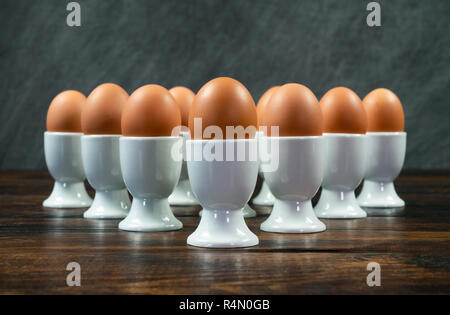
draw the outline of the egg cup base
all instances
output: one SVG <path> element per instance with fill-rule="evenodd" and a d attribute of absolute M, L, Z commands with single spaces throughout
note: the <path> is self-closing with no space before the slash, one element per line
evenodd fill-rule
<path fill-rule="evenodd" d="M 265 180 L 262 183 L 261 189 L 257 196 L 252 200 L 253 205 L 264 206 L 273 206 L 275 201 L 275 198 L 271 192 L 270 189 L 267 184 Z"/>
<path fill-rule="evenodd" d="M 321 193 L 320 198 L 314 210 L 318 218 L 335 219 L 354 219 L 363 218 L 367 217 L 367 213 L 362 209 L 361 209 L 356 200 L 355 196 L 354 191 L 338 191 L 325 189 L 323 188 Z"/>
<path fill-rule="evenodd" d="M 84 211 L 83 217 L 87 219 L 122 219 L 126 217 L 129 211 L 131 204 L 128 194 L 128 192 L 125 188 L 120 190 L 111 190 L 103 191 L 97 190 L 95 194 L 94 200 L 90 208 L 85 212 Z"/>
<path fill-rule="evenodd" d="M 389 208 L 373 208 L 363 207 L 369 217 L 397 217 L 404 216 L 406 212 L 405 211 L 405 207 Z"/>
<path fill-rule="evenodd" d="M 242 210 L 242 211 L 244 218 L 249 218 L 256 217 L 257 215 L 256 211 L 249 206 L 248 203 L 247 203 Z M 200 218 L 201 217 L 203 212 L 203 210 L 202 209 L 199 213 Z"/>
<path fill-rule="evenodd" d="M 48 198 L 43 202 L 43 206 L 47 208 L 86 208 L 90 206 L 93 202 L 92 198 L 88 195 L 85 187 L 84 182 L 74 182 L 70 183 L 58 181 L 55 181 L 54 186 L 52 192 Z"/>
<path fill-rule="evenodd" d="M 326 230 L 325 224 L 318 219 L 313 209 L 311 200 L 303 201 L 281 200 L 277 199 L 274 204 L 273 210 L 270 215 L 261 225 L 260 229 L 265 232 L 286 233 L 312 233 L 321 232 Z"/>
<path fill-rule="evenodd" d="M 184 179 L 179 181 L 173 192 L 169 197 L 168 200 L 170 205 L 177 206 L 194 206 L 199 205 L 199 203 L 195 196 L 193 192 L 190 184 L 189 179 Z"/>
<path fill-rule="evenodd" d="M 174 215 L 169 205 L 167 198 L 159 199 L 140 198 L 136 197 L 133 200 L 130 211 L 127 217 L 119 223 L 119 229 L 127 231 L 144 232 L 172 231 L 181 229 L 183 225 Z"/>
<path fill-rule="evenodd" d="M 246 224 L 241 210 L 217 210 L 203 209 L 201 220 L 196 230 L 187 238 L 187 244 L 192 246 L 210 248 L 232 248 L 249 247 L 258 245 L 259 243 L 258 237 L 250 230 Z"/>
<path fill-rule="evenodd" d="M 405 202 L 399 197 L 397 193 L 393 182 L 381 182 L 369 180 L 365 179 L 363 185 L 362 189 L 357 199 L 360 206 L 366 208 L 402 208 L 405 206 Z"/>

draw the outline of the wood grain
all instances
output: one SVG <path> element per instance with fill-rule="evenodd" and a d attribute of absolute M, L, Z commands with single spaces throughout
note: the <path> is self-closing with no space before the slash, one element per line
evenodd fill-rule
<path fill-rule="evenodd" d="M 77 294 L 82 293 L 100 294 L 104 293 L 175 294 L 392 294 L 393 293 L 450 294 L 450 173 L 407 173 L 397 180 L 398 193 L 405 199 L 407 206 L 403 215 L 395 217 L 373 217 L 355 220 L 323 220 L 328 229 L 321 234 L 291 235 L 261 232 L 258 228 L 265 216 L 247 219 L 248 226 L 260 237 L 260 245 L 252 248 L 226 250 L 197 248 L 186 245 L 186 238 L 195 229 L 200 219 L 196 216 L 180 216 L 184 226 L 183 230 L 174 232 L 138 233 L 117 230 L 118 220 L 86 220 L 81 217 L 83 209 L 45 209 L 40 205 L 52 188 L 52 181 L 46 171 L 9 171 L 0 173 L 0 294 L 35 293 Z M 82 271 L 81 287 L 67 287 L 65 280 L 67 275 L 66 266 L 71 260 L 80 263 Z M 366 286 L 367 264 L 372 261 L 380 263 L 382 270 L 382 287 Z M 271 209 L 255 207 L 259 213 L 267 212 Z M 180 208 L 181 212 L 191 212 L 191 208 Z"/>

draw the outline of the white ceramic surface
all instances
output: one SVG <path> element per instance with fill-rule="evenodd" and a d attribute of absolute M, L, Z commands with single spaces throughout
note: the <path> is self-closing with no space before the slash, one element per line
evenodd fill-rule
<path fill-rule="evenodd" d="M 200 247 L 227 248 L 255 246 L 259 243 L 257 236 L 249 230 L 245 222 L 242 210 L 250 198 L 255 186 L 258 169 L 258 164 L 256 154 L 257 147 L 255 139 L 241 140 L 187 140 L 188 154 L 188 159 L 187 163 L 189 176 L 193 190 L 203 208 L 203 213 L 199 225 L 193 234 L 188 237 L 187 244 Z M 202 153 L 212 147 L 214 152 L 222 151 L 223 160 L 211 159 L 206 159 Z M 238 160 L 238 151 L 245 153 L 241 160 Z"/>
<path fill-rule="evenodd" d="M 182 152 L 183 156 L 183 160 L 180 178 L 176 187 L 173 193 L 169 196 L 168 200 L 170 205 L 179 206 L 192 206 L 199 205 L 198 201 L 195 196 L 192 190 L 189 179 L 187 169 L 187 163 L 185 158 L 186 154 L 186 141 L 190 139 L 189 132 L 181 131 L 180 135 L 182 138 L 183 143 Z M 176 215 L 176 208 L 174 208 L 174 212 Z M 187 212 L 182 212 L 185 214 Z"/>
<path fill-rule="evenodd" d="M 179 137 L 121 137 L 120 142 L 120 162 L 124 181 L 133 198 L 132 206 L 128 215 L 119 225 L 119 229 L 130 231 L 164 231 L 177 230 L 182 228 L 182 224 L 173 214 L 170 208 L 167 198 L 172 193 L 180 175 L 182 163 L 182 156 L 180 150 L 173 150 L 174 146 L 181 145 L 182 139 Z"/>
<path fill-rule="evenodd" d="M 120 162 L 119 143 L 120 135 L 82 135 L 81 142 L 83 164 L 87 180 L 96 192 L 94 200 L 90 208 L 83 214 L 84 218 L 95 219 L 122 219 L 126 217 L 129 211 L 131 204 L 122 176 Z"/>
<path fill-rule="evenodd" d="M 53 190 L 51 194 L 43 203 L 43 207 L 56 208 L 83 208 L 88 207 L 92 204 L 92 200 L 87 193 L 84 184 L 85 177 L 81 154 L 81 142 L 80 140 L 82 133 L 44 132 L 44 149 L 46 164 L 51 175 L 55 180 Z"/>
<path fill-rule="evenodd" d="M 259 166 L 259 174 L 263 180 L 260 192 L 258 194 L 252 201 L 253 204 L 261 206 L 273 206 L 274 202 L 275 202 L 275 198 L 271 192 L 270 189 L 264 179 L 263 173 L 261 170 L 261 166 Z M 262 131 L 258 131 L 255 138 L 256 138 L 258 142 L 264 135 Z M 260 152 L 259 152 L 261 148 L 259 146 L 258 151 L 258 160 L 259 158 Z M 259 163 L 260 165 L 260 160 Z"/>
<path fill-rule="evenodd" d="M 242 211 L 244 218 L 252 218 L 257 216 L 257 215 L 256 211 L 249 206 L 248 203 L 247 203 L 242 210 Z M 199 216 L 202 216 L 203 211 L 202 209 L 199 213 Z"/>
<path fill-rule="evenodd" d="M 269 232 L 288 233 L 311 233 L 324 231 L 327 227 L 316 216 L 312 207 L 311 200 L 321 185 L 323 174 L 323 162 L 324 148 L 322 137 L 265 137 L 259 141 L 279 141 L 279 152 L 275 151 L 270 153 L 273 158 L 278 154 L 279 162 L 277 170 L 268 172 L 263 164 L 262 167 L 265 179 L 276 199 L 273 209 L 269 217 L 261 225 L 261 230 Z"/>
<path fill-rule="evenodd" d="M 359 134 L 335 134 L 329 133 L 323 135 L 325 142 L 325 154 L 326 158 L 324 176 L 322 186 L 322 190 L 319 201 L 315 208 L 316 215 L 320 218 L 337 219 L 364 218 L 368 214 L 361 209 L 356 200 L 354 191 L 360 183 L 364 175 L 366 155 L 366 136 Z"/>
<path fill-rule="evenodd" d="M 252 200 L 252 203 L 259 206 L 273 206 L 275 201 L 275 198 L 266 182 L 263 177 L 263 180 L 261 188 L 261 189 L 257 196 Z"/>
<path fill-rule="evenodd" d="M 255 210 L 251 208 L 249 204 L 247 203 L 242 210 L 244 218 L 252 218 L 257 216 L 257 214 Z"/>
<path fill-rule="evenodd" d="M 367 140 L 367 149 L 368 159 L 366 164 L 365 177 L 362 190 L 357 199 L 360 206 L 370 208 L 400 208 L 405 206 L 405 203 L 396 193 L 393 181 L 399 174 L 403 166 L 406 150 L 406 132 L 370 132 L 366 134 Z M 388 211 L 386 215 L 392 214 Z"/>

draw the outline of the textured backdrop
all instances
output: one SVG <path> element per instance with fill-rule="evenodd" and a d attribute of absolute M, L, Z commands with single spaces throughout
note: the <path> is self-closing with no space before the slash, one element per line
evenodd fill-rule
<path fill-rule="evenodd" d="M 112 1 L 80 0 L 82 26 L 72 28 L 66 25 L 66 1 L 60 0 L 1 0 L 0 5 L 0 144 L 0 169 L 18 169 L 45 168 L 43 152 L 43 135 L 47 107 L 54 96 L 64 89 L 77 89 L 87 94 L 97 85 L 104 82 L 116 82 L 130 92 L 143 84 L 156 83 L 166 86 L 185 85 L 197 91 L 207 80 L 224 75 L 234 77 L 246 85 L 256 100 L 270 86 L 290 82 L 299 82 L 311 88 L 319 98 L 330 88 L 342 85 L 352 88 L 362 97 L 373 88 L 386 87 L 397 93 L 405 108 L 408 143 L 405 169 L 449 169 L 450 67 L 450 0 L 380 1 L 382 12 L 382 27 L 369 28 L 366 23 L 368 1 L 360 0 L 235 0 L 216 0 Z"/>

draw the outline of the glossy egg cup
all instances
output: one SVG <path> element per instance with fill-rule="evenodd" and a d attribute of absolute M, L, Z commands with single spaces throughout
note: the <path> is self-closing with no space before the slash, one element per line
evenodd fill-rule
<path fill-rule="evenodd" d="M 259 206 L 273 206 L 275 202 L 275 198 L 266 182 L 262 173 L 261 171 L 260 175 L 263 179 L 261 189 L 257 196 L 253 198 L 252 203 Z"/>
<path fill-rule="evenodd" d="M 183 140 L 179 137 L 120 137 L 120 163 L 124 181 L 133 198 L 131 208 L 127 217 L 119 223 L 119 229 L 130 231 L 146 232 L 179 230 L 183 227 L 182 223 L 174 216 L 168 202 L 168 197 L 173 191 L 179 179 L 182 165 L 182 155 L 180 149 Z"/>
<path fill-rule="evenodd" d="M 399 174 L 403 166 L 406 150 L 406 138 L 407 134 L 404 132 L 370 132 L 366 134 L 367 142 L 367 153 L 369 158 L 367 159 L 363 187 L 357 199 L 359 205 L 369 210 L 376 210 L 370 208 L 383 208 L 381 209 L 401 208 L 405 206 L 405 203 L 396 193 L 393 181 Z M 378 211 L 378 215 L 384 212 L 389 216 L 392 211 Z"/>
<path fill-rule="evenodd" d="M 254 199 L 253 197 L 252 203 L 259 206 L 273 206 L 274 202 L 275 202 L 275 198 L 271 192 L 269 187 L 264 179 L 264 176 L 260 165 L 259 167 L 259 175 L 263 180 L 260 192 L 258 194 Z M 261 136 L 262 138 L 264 135 L 262 131 L 258 131 L 256 134 L 256 138 L 258 142 Z M 259 149 L 258 152 L 260 154 Z"/>
<path fill-rule="evenodd" d="M 320 198 L 315 208 L 315 212 L 319 218 L 338 219 L 353 219 L 366 217 L 367 213 L 361 209 L 356 200 L 354 191 L 363 179 L 365 167 L 366 151 L 366 136 L 362 134 L 338 134 L 328 133 L 323 135 L 325 142 L 325 156 L 326 158 L 324 176 Z"/>
<path fill-rule="evenodd" d="M 311 200 L 319 189 L 322 181 L 324 163 L 323 159 L 324 149 L 323 140 L 321 136 L 314 137 L 261 137 L 259 141 L 278 141 L 279 149 L 269 153 L 272 160 L 278 155 L 279 162 L 276 170 L 269 170 L 263 163 L 261 167 L 264 173 L 264 177 L 269 187 L 276 198 L 273 209 L 270 215 L 261 225 L 261 230 L 268 232 L 289 233 L 306 233 L 321 232 L 326 230 L 326 226 L 317 218 L 312 206 Z"/>
<path fill-rule="evenodd" d="M 170 205 L 177 206 L 194 206 L 199 205 L 199 203 L 193 192 L 191 187 L 187 170 L 186 153 L 186 141 L 190 139 L 190 135 L 189 132 L 182 131 L 180 134 L 181 139 L 182 137 L 183 145 L 182 149 L 183 159 L 181 171 L 180 178 L 173 192 L 168 199 Z M 177 215 L 177 208 L 173 208 L 174 215 Z M 196 210 L 189 214 L 195 215 L 198 210 Z M 183 212 L 183 215 L 186 215 L 186 212 Z"/>
<path fill-rule="evenodd" d="M 86 191 L 84 183 L 85 177 L 81 153 L 81 140 L 82 133 L 46 132 L 44 134 L 44 149 L 46 164 L 51 175 L 55 181 L 52 193 L 43 203 L 43 207 L 56 208 L 83 208 L 88 207 L 92 204 L 92 200 Z"/>
<path fill-rule="evenodd" d="M 256 139 L 245 139 L 233 140 L 187 140 L 188 154 L 188 159 L 187 163 L 189 176 L 193 190 L 203 208 L 203 212 L 198 227 L 187 239 L 187 244 L 198 247 L 225 248 L 247 247 L 257 245 L 259 241 L 256 235 L 246 226 L 242 210 L 250 198 L 255 186 L 258 170 L 258 164 L 256 156 L 257 144 Z M 202 156 L 206 146 L 211 146 L 217 149 L 222 147 L 223 157 L 233 150 L 234 157 L 232 161 L 224 159 L 222 161 L 214 159 L 210 160 Z M 245 150 L 245 158 L 238 160 L 238 150 Z M 254 159 L 249 158 L 253 153 Z"/>
<path fill-rule="evenodd" d="M 82 135 L 81 140 L 82 154 L 84 170 L 89 183 L 96 191 L 94 200 L 90 208 L 83 214 L 84 218 L 93 219 L 122 219 L 126 217 L 129 211 L 131 204 L 128 193 L 122 175 L 120 163 L 119 144 L 120 135 Z"/>

